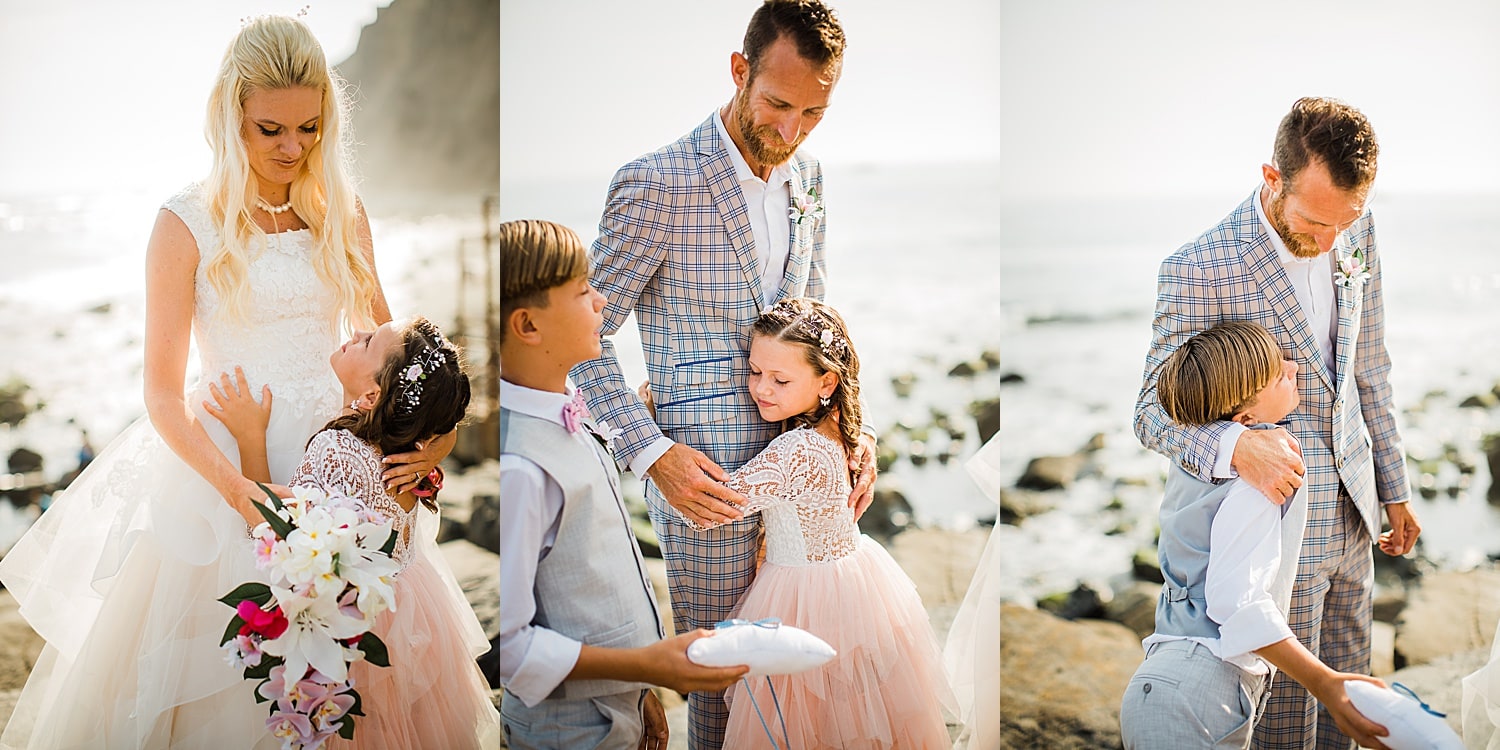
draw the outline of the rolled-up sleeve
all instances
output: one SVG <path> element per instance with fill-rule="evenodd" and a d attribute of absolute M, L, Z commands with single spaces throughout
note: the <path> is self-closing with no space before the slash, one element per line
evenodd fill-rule
<path fill-rule="evenodd" d="M 1281 565 L 1281 510 L 1245 481 L 1238 481 L 1230 490 L 1211 524 L 1209 556 L 1205 585 L 1208 617 L 1220 626 L 1220 658 L 1227 660 L 1247 654 L 1293 636 L 1285 617 L 1270 592 Z"/>

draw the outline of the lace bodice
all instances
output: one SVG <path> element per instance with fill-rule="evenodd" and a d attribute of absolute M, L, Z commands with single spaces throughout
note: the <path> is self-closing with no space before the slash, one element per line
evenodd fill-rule
<path fill-rule="evenodd" d="M 403 509 L 392 495 L 388 494 L 382 480 L 383 467 L 381 455 L 371 446 L 346 429 L 321 431 L 312 438 L 301 462 L 294 471 L 288 486 L 313 486 L 331 494 L 335 492 L 362 501 L 367 508 L 390 519 L 399 535 L 392 557 L 404 567 L 408 563 L 414 522 L 419 503 L 409 511 Z"/>
<path fill-rule="evenodd" d="M 779 435 L 760 453 L 731 475 L 728 486 L 748 497 L 745 514 L 761 513 L 766 533 L 766 561 L 779 565 L 800 566 L 837 560 L 855 551 L 860 533 L 848 501 L 851 490 L 845 450 L 838 442 L 812 429 L 800 428 Z"/>
<path fill-rule="evenodd" d="M 193 324 L 202 380 L 193 392 L 206 388 L 206 382 L 241 365 L 254 392 L 263 384 L 271 385 L 277 409 L 286 409 L 299 418 L 312 408 L 314 414 L 333 414 L 341 395 L 328 363 L 328 355 L 338 346 L 338 298 L 321 281 L 312 265 L 312 235 L 307 229 L 264 236 L 263 241 L 252 237 L 250 245 L 245 320 L 231 322 L 218 315 L 222 300 L 206 276 L 208 263 L 221 245 L 220 234 L 211 221 L 201 186 L 193 185 L 167 201 L 163 206 L 178 216 L 194 235 L 200 259 L 196 270 Z"/>

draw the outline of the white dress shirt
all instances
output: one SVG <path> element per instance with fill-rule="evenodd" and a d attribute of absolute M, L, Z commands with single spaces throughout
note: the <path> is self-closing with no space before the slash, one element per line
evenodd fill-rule
<path fill-rule="evenodd" d="M 769 180 L 763 180 L 753 173 L 745 159 L 728 134 L 721 114 L 712 118 L 730 159 L 747 208 L 760 278 L 759 294 L 764 308 L 769 307 L 774 301 L 783 279 L 790 250 L 791 226 L 789 212 L 791 201 L 790 188 L 793 172 L 789 161 L 772 168 Z M 645 472 L 676 442 L 664 436 L 653 441 L 629 463 L 630 470 L 639 478 L 645 478 Z"/>
<path fill-rule="evenodd" d="M 552 549 L 558 533 L 564 502 L 562 488 L 532 461 L 513 454 L 502 454 L 500 480 L 501 503 L 499 520 L 501 577 L 500 652 L 500 677 L 507 690 L 529 707 L 537 705 L 559 686 L 576 665 L 582 643 L 549 629 L 531 624 L 537 608 L 533 593 L 538 562 Z M 500 397 L 505 408 L 562 425 L 562 409 L 574 398 L 571 383 L 562 394 L 522 387 L 502 379 Z M 588 445 L 592 439 L 583 429 L 573 435 L 579 442 Z M 600 461 L 602 471 L 617 472 L 612 462 Z"/>
<path fill-rule="evenodd" d="M 1335 345 L 1338 325 L 1337 304 L 1333 274 L 1333 257 L 1337 249 L 1322 253 L 1313 258 L 1300 258 L 1291 253 L 1267 217 L 1258 192 L 1254 204 L 1259 219 L 1268 235 L 1279 262 L 1291 282 L 1298 306 L 1310 327 L 1321 354 L 1330 382 L 1335 382 Z M 1219 452 L 1216 458 L 1213 476 L 1222 478 L 1238 476 L 1230 465 L 1234 449 L 1245 428 L 1239 425 L 1232 425 L 1221 434 Z M 1298 363 L 1304 368 L 1312 363 Z"/>
<path fill-rule="evenodd" d="M 1221 627 L 1219 638 L 1209 638 L 1153 634 L 1142 641 L 1144 648 L 1160 642 L 1187 640 L 1202 644 L 1222 660 L 1253 674 L 1266 674 L 1271 667 L 1252 652 L 1294 636 L 1276 596 L 1289 596 L 1298 561 L 1294 551 L 1300 544 L 1300 529 L 1285 529 L 1291 536 L 1284 540 L 1283 508 L 1269 502 L 1249 483 L 1235 479 L 1211 523 L 1209 557 L 1204 586 L 1207 616 Z M 1287 523 L 1298 523 L 1304 516 L 1298 514 L 1287 517 Z M 1288 503 L 1305 501 L 1300 490 Z"/>

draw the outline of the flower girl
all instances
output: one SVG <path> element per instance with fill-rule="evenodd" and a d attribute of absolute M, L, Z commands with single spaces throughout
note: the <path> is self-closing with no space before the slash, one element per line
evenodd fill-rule
<path fill-rule="evenodd" d="M 784 299 L 761 314 L 752 327 L 749 388 L 762 418 L 789 428 L 731 476 L 729 486 L 749 498 L 744 513 L 761 513 L 765 529 L 765 561 L 736 609 L 736 617 L 752 620 L 774 618 L 817 635 L 837 650 L 836 658 L 817 670 L 752 682 L 748 681 L 730 688 L 726 747 L 762 747 L 770 742 L 758 714 L 780 704 L 791 747 L 888 748 L 950 748 L 943 710 L 956 715 L 956 703 L 941 664 L 940 650 L 914 584 L 879 544 L 860 533 L 847 499 L 851 489 L 848 457 L 860 435 L 859 362 L 842 319 L 833 309 L 813 299 Z M 781 728 L 772 714 L 765 718 L 774 734 Z"/>
<path fill-rule="evenodd" d="M 369 509 L 389 518 L 399 535 L 392 557 L 402 566 L 393 583 L 395 610 L 381 613 L 372 631 L 388 646 L 390 667 L 376 667 L 360 660 L 349 671 L 361 695 L 363 712 L 351 743 L 333 736 L 325 747 L 394 750 L 405 748 L 492 748 L 499 744 L 499 717 L 474 659 L 489 648 L 477 621 L 435 545 L 436 507 L 433 496 L 442 479 L 436 470 L 414 490 L 391 496 L 382 480 L 382 456 L 403 451 L 453 429 L 463 416 L 470 398 L 469 382 L 461 367 L 459 351 L 427 319 L 388 322 L 371 332 L 358 332 L 329 358 L 349 406 L 310 440 L 303 459 L 289 483 L 359 499 Z M 239 446 L 242 470 L 252 479 L 268 482 L 263 435 L 273 399 L 268 391 L 257 404 L 241 380 L 233 383 L 226 373 L 204 407 L 227 426 Z M 423 505 L 434 513 L 420 514 Z"/>

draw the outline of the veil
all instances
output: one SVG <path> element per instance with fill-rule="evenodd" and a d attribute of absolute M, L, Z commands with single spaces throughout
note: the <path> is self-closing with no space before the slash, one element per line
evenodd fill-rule
<path fill-rule="evenodd" d="M 944 650 L 944 661 L 960 705 L 965 727 L 954 748 L 973 750 L 999 747 L 999 607 L 1000 603 L 998 533 L 993 529 L 949 633 Z M 1001 485 L 999 462 L 999 434 L 990 439 L 964 466 L 987 498 L 998 504 Z"/>
<path fill-rule="evenodd" d="M 1462 734 L 1466 748 L 1470 750 L 1500 750 L 1500 639 L 1492 647 L 1490 661 L 1483 667 L 1462 679 Z M 1497 626 L 1497 636 L 1500 636 L 1500 626 Z"/>

